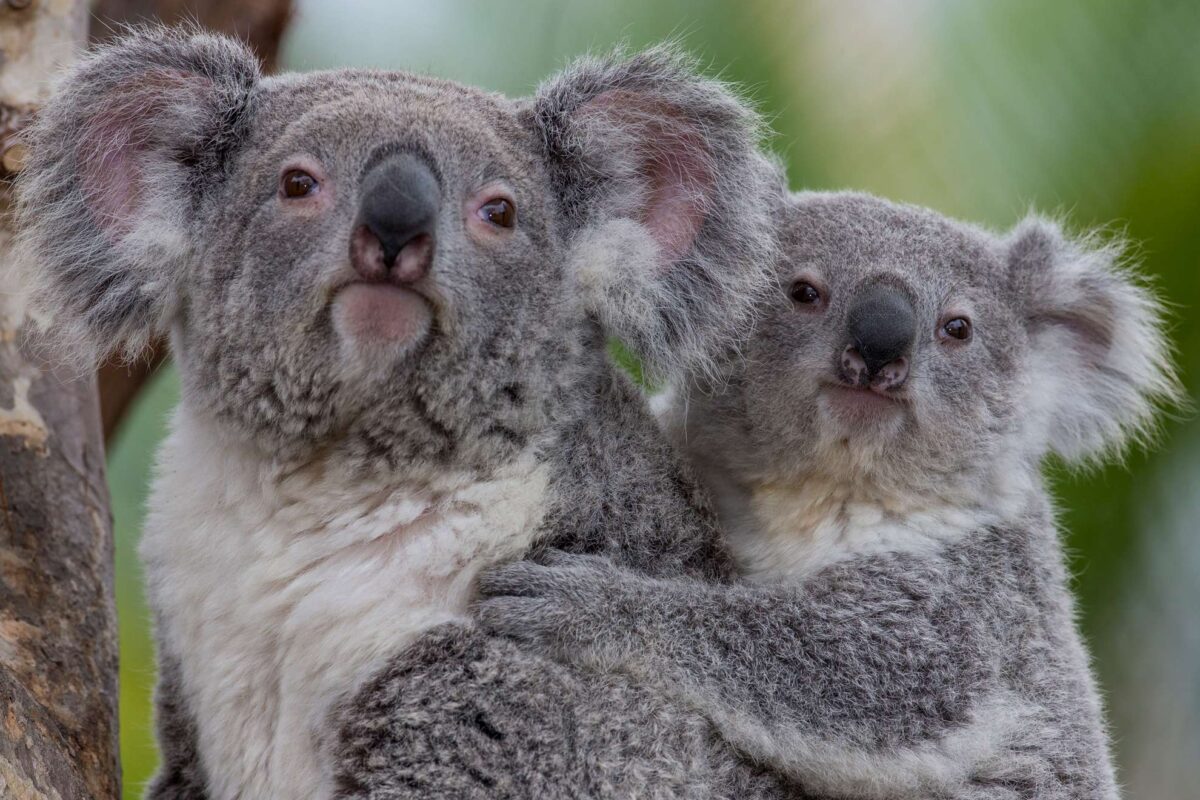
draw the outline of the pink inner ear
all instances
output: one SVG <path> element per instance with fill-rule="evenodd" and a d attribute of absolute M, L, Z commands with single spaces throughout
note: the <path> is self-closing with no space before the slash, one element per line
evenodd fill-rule
<path fill-rule="evenodd" d="M 88 148 L 91 152 L 81 157 L 81 176 L 84 197 L 96 220 L 104 230 L 110 231 L 119 238 L 132 228 L 134 212 L 139 205 L 140 196 L 136 144 L 129 141 L 129 131 L 117 119 L 108 118 L 86 133 L 80 149 Z"/>
<path fill-rule="evenodd" d="M 87 204 L 101 228 L 115 240 L 131 232 L 143 205 L 142 198 L 147 169 L 155 151 L 172 139 L 183 141 L 188 135 L 186 110 L 203 102 L 202 94 L 212 86 L 210 79 L 177 71 L 157 71 L 138 76 L 136 82 L 113 91 L 102 112 L 91 119 L 83 131 L 77 149 L 81 188 Z"/>
<path fill-rule="evenodd" d="M 670 140 L 671 148 L 649 162 L 645 171 L 651 185 L 643 221 L 662 248 L 670 261 L 677 261 L 691 249 L 706 217 L 706 199 L 713 191 L 713 179 L 705 157 L 705 151 L 694 133 L 681 135 L 677 132 Z"/>
<path fill-rule="evenodd" d="M 678 261 L 693 247 L 707 214 L 707 204 L 716 187 L 703 135 L 680 109 L 631 91 L 613 90 L 602 94 L 588 104 L 590 111 L 606 114 L 628 133 L 631 145 L 639 150 L 640 161 L 638 172 L 646 182 L 640 220 L 660 245 L 668 262 Z"/>

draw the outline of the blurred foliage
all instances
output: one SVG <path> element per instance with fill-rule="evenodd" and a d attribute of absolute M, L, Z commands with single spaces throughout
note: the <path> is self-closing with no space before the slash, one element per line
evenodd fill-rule
<path fill-rule="evenodd" d="M 602 4 L 516 0 L 503 4 L 374 0 L 343 3 L 302 2 L 282 58 L 291 70 L 363 65 L 428 72 L 510 93 L 526 93 L 572 55 L 624 43 L 632 49 L 670 37 L 681 41 L 717 74 L 740 83 L 768 116 L 776 133 L 770 145 L 785 159 L 795 188 L 860 188 L 1001 228 L 1011 226 L 1031 207 L 1063 215 L 1075 226 L 1107 226 L 1136 243 L 1146 270 L 1175 311 L 1172 330 L 1187 388 L 1194 398 L 1200 378 L 1200 325 L 1193 313 L 1200 291 L 1200 3 L 1141 1 L 958 3 L 952 0 L 748 1 L 619 0 Z M 1128 761 L 1143 756 L 1127 737 L 1143 735 L 1136 709 L 1146 673 L 1138 659 L 1170 659 L 1181 640 L 1196 654 L 1196 624 L 1155 600 L 1160 526 L 1184 533 L 1161 541 L 1192 541 L 1200 526 L 1194 495 L 1200 484 L 1200 429 L 1194 416 L 1180 414 L 1166 422 L 1159 449 L 1134 455 L 1123 465 L 1083 474 L 1052 469 L 1077 580 L 1085 630 L 1097 648 L 1102 682 L 1123 681 L 1115 699 L 1119 755 Z M 127 798 L 138 797 L 155 759 L 148 720 L 153 667 L 135 546 L 154 447 L 179 388 L 170 370 L 154 383 L 109 456 L 117 531 L 118 600 L 121 617 L 121 732 Z M 1185 692 L 1181 756 L 1150 771 L 1129 766 L 1131 796 L 1185 797 L 1200 776 L 1199 692 Z M 1175 568 L 1173 608 L 1193 608 L 1199 599 L 1197 546 L 1166 559 Z M 1129 652 L 1122 639 L 1130 609 L 1150 608 L 1146 624 L 1166 625 L 1158 653 Z M 1182 673 L 1200 679 L 1195 660 Z"/>

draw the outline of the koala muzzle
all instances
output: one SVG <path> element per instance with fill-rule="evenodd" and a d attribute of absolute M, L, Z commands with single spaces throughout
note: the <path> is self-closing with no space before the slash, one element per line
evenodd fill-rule
<path fill-rule="evenodd" d="M 426 162 L 412 153 L 398 153 L 387 158 L 370 168 L 362 181 L 359 212 L 352 232 L 350 252 L 353 268 L 366 280 L 407 284 L 421 279 L 429 272 L 433 258 L 437 220 L 441 197 L 438 180 Z"/>
<path fill-rule="evenodd" d="M 903 291 L 896 287 L 883 284 L 876 284 L 868 287 L 856 298 L 848 314 L 848 330 L 850 342 L 842 352 L 840 362 L 842 380 L 850 385 L 868 387 L 880 391 L 897 390 L 908 376 L 908 359 L 916 336 L 916 314 L 911 301 Z"/>

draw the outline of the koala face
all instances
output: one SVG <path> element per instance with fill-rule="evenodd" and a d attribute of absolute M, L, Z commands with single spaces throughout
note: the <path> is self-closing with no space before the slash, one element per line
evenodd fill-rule
<path fill-rule="evenodd" d="M 285 443 L 322 441 L 345 430 L 363 455 L 397 462 L 450 457 L 462 445 L 476 452 L 456 455 L 471 463 L 502 458 L 547 424 L 545 405 L 570 352 L 570 296 L 564 280 L 565 245 L 556 221 L 548 171 L 537 154 L 537 143 L 516 104 L 474 90 L 410 76 L 336 73 L 265 80 L 250 95 L 254 110 L 221 190 L 202 196 L 197 214 L 202 230 L 195 271 L 182 277 L 179 290 L 188 303 L 176 336 L 189 398 L 244 429 Z"/>
<path fill-rule="evenodd" d="M 791 210 L 779 273 L 781 296 L 762 321 L 747 359 L 747 383 L 762 388 L 745 396 L 748 418 L 762 423 L 763 443 L 771 442 L 782 462 L 802 466 L 816 459 L 844 459 L 849 470 L 876 470 L 893 458 L 909 463 L 919 456 L 926 471 L 958 473 L 985 457 L 1013 425 L 1019 352 L 1026 348 L 1025 333 L 997 278 L 1002 261 L 986 239 L 935 215 L 864 197 L 809 198 Z"/>
<path fill-rule="evenodd" d="M 778 174 L 758 156 L 756 118 L 722 86 L 698 77 L 684 58 L 661 48 L 624 59 L 584 59 L 526 99 L 514 100 L 443 81 L 399 73 L 342 71 L 262 79 L 252 56 L 238 43 L 218 37 L 146 28 L 81 61 L 29 132 L 31 156 L 18 189 L 20 226 L 36 302 L 53 314 L 59 338 L 96 358 L 120 344 L 131 354 L 154 333 L 169 330 L 184 383 L 184 403 L 274 456 L 297 460 L 334 449 L 371 468 L 486 467 L 506 460 L 575 409 L 571 399 L 595 394 L 583 376 L 602 368 L 606 336 L 622 338 L 655 369 L 684 362 L 699 367 L 746 329 L 774 259 L 770 198 L 779 192 Z"/>
<path fill-rule="evenodd" d="M 749 482 L 789 481 L 813 475 L 878 488 L 890 495 L 975 495 L 991 486 L 998 470 L 1030 471 L 1051 448 L 1068 458 L 1079 458 L 1120 442 L 1149 419 L 1155 399 L 1173 391 L 1157 305 L 1116 263 L 1113 251 L 1070 242 L 1050 223 L 1031 219 L 1004 239 L 925 210 L 856 194 L 799 194 L 781 211 L 781 250 L 776 297 L 765 308 L 733 379 L 715 390 L 690 396 L 689 433 L 696 433 L 696 449 L 726 450 L 736 471 Z"/>

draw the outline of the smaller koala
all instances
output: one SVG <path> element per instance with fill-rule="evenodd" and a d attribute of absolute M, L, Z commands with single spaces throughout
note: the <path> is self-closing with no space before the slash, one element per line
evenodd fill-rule
<path fill-rule="evenodd" d="M 1149 429 L 1157 405 L 1177 392 L 1157 302 L 1121 264 L 1119 248 L 1068 238 L 1055 223 L 1034 216 L 1003 237 L 918 208 L 853 193 L 799 193 L 780 209 L 779 293 L 761 312 L 752 342 L 730 361 L 723 381 L 684 377 L 662 405 L 664 424 L 710 490 L 743 579 L 728 585 L 675 577 L 643 578 L 595 556 L 557 554 L 484 572 L 478 613 L 488 627 L 568 662 L 629 674 L 678 698 L 707 716 L 735 748 L 819 794 L 883 798 L 1115 798 L 1117 794 L 1100 703 L 1079 633 L 1052 506 L 1039 466 L 1049 453 L 1075 464 L 1111 452 Z"/>

